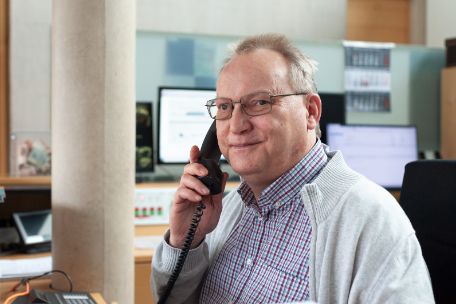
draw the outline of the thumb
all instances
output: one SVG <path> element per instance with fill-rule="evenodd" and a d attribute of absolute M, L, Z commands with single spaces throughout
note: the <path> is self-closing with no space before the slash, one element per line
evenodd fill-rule
<path fill-rule="evenodd" d="M 195 145 L 191 147 L 190 154 L 190 163 L 194 163 L 198 161 L 200 155 L 200 151 L 198 147 Z"/>

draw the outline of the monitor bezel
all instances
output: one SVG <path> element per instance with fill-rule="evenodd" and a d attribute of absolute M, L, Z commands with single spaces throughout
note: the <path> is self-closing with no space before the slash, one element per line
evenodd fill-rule
<path fill-rule="evenodd" d="M 157 164 L 162 165 L 181 165 L 188 164 L 188 162 L 174 162 L 162 161 L 160 153 L 161 135 L 161 127 L 162 119 L 161 115 L 162 111 L 161 106 L 162 103 L 161 98 L 162 94 L 161 94 L 163 90 L 180 90 L 185 91 L 183 90 L 194 91 L 212 91 L 216 92 L 216 88 L 204 87 L 196 87 L 174 86 L 160 86 L 158 87 L 157 110 Z M 200 143 L 194 143 L 199 145 Z"/>
<path fill-rule="evenodd" d="M 319 127 L 321 131 L 320 139 L 323 143 L 327 143 L 327 132 L 326 128 L 329 123 L 345 125 L 347 122 L 346 99 L 346 94 L 344 93 L 319 91 L 317 94 L 320 96 L 322 107 L 322 111 L 319 123 Z M 332 102 L 326 101 L 329 99 L 336 98 L 336 97 L 341 99 L 342 103 L 336 102 L 342 106 L 342 111 L 343 117 L 342 121 L 327 121 L 325 118 L 325 111 L 329 106 L 326 105 Z M 322 125 L 322 120 L 324 120 L 325 125 Z"/>
<path fill-rule="evenodd" d="M 417 161 L 419 158 L 419 144 L 418 139 L 419 141 L 418 130 L 417 125 L 413 124 L 373 124 L 351 123 L 339 124 L 337 123 L 330 123 L 326 125 L 329 126 L 330 124 L 335 125 L 339 125 L 345 127 L 358 127 L 389 128 L 413 128 L 415 131 L 416 153 L 415 157 Z M 372 182 L 374 182 L 385 189 L 389 191 L 400 191 L 402 187 L 402 182 L 400 187 L 394 186 L 384 186 L 374 181 Z M 333 151 L 331 146 L 327 143 L 332 152 Z M 360 172 L 359 172 L 357 173 L 364 174 Z M 368 179 L 372 181 L 370 178 Z"/>

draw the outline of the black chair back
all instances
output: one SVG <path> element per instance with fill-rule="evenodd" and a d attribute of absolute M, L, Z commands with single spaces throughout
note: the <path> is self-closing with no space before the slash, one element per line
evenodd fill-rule
<path fill-rule="evenodd" d="M 417 237 L 422 247 L 423 255 L 429 269 L 436 303 L 456 303 L 456 160 L 426 160 L 412 162 L 406 165 L 400 199 L 400 204 L 409 218 L 416 232 Z"/>

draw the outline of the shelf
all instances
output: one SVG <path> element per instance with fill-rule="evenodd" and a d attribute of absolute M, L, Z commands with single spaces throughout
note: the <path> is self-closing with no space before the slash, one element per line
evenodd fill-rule
<path fill-rule="evenodd" d="M 0 177 L 0 186 L 5 186 L 3 187 L 10 186 L 43 186 L 50 187 L 51 185 L 51 176 L 39 176 L 23 177 L 1 176 Z"/>

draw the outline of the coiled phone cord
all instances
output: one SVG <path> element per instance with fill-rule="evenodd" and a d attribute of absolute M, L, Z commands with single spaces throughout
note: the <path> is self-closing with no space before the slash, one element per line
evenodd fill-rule
<path fill-rule="evenodd" d="M 164 304 L 169 296 L 172 289 L 183 267 L 188 254 L 197 229 L 199 223 L 203 214 L 203 209 L 206 209 L 205 205 L 201 201 L 197 206 L 192 218 L 192 220 L 184 241 L 184 244 L 182 248 L 174 269 L 168 281 L 164 292 L 160 298 L 157 304 Z"/>

